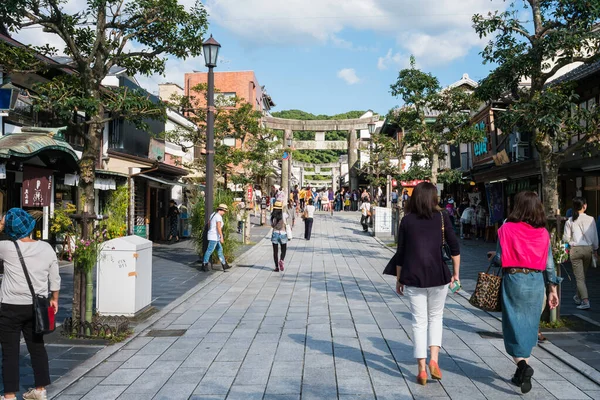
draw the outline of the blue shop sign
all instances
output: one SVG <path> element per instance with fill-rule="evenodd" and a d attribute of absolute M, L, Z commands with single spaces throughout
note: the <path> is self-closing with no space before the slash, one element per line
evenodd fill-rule
<path fill-rule="evenodd" d="M 477 157 L 484 155 L 488 153 L 488 139 L 487 134 L 482 141 L 478 143 L 474 144 L 474 155 Z M 475 125 L 475 128 L 480 131 L 486 131 L 486 126 L 484 121 L 481 121 Z"/>

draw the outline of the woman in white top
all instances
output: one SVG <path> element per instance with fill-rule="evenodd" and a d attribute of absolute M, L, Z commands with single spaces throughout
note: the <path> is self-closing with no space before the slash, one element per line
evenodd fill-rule
<path fill-rule="evenodd" d="M 305 208 L 304 214 L 305 230 L 304 238 L 309 241 L 311 237 L 312 228 L 314 219 L 315 207 L 313 204 L 313 200 L 309 198 L 308 203 L 308 204 Z"/>
<path fill-rule="evenodd" d="M 371 205 L 368 201 L 364 201 L 361 205 L 360 210 L 362 215 L 361 218 L 361 222 L 363 229 L 364 232 L 368 232 L 368 222 L 371 212 Z"/>
<path fill-rule="evenodd" d="M 273 229 L 271 241 L 272 241 L 274 262 L 275 266 L 274 272 L 284 271 L 284 261 L 286 254 L 288 240 L 286 228 L 286 222 L 289 216 L 287 212 L 283 210 L 283 203 L 280 201 L 276 201 L 273 206 L 273 210 L 271 214 L 271 225 Z M 281 256 L 278 255 L 279 246 L 281 246 Z"/>
<path fill-rule="evenodd" d="M 598 248 L 598 235 L 594 218 L 585 214 L 587 207 L 586 199 L 579 197 L 573 198 L 573 216 L 566 222 L 564 232 L 563 240 L 569 244 L 570 248 L 570 257 L 574 274 L 576 278 L 577 288 L 577 293 L 573 298 L 578 308 L 583 310 L 590 309 L 590 305 L 585 278 L 587 271 L 589 267 L 595 259 Z"/>

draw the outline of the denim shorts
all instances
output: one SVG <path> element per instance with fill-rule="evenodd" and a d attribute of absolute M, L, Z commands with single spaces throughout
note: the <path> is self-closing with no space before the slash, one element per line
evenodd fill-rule
<path fill-rule="evenodd" d="M 287 234 L 284 233 L 274 232 L 273 231 L 271 240 L 273 244 L 287 244 L 288 241 Z"/>

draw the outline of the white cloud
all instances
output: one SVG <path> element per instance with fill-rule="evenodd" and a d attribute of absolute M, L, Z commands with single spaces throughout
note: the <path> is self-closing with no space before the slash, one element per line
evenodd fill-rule
<path fill-rule="evenodd" d="M 406 55 L 402 55 L 402 54 L 398 52 L 394 54 L 392 50 L 393 49 L 389 49 L 386 55 L 378 58 L 378 62 L 377 66 L 379 70 L 386 70 L 392 67 L 407 67 L 410 62 L 410 57 Z"/>
<path fill-rule="evenodd" d="M 345 33 L 371 31 L 396 38 L 401 54 L 418 53 L 424 61 L 420 64 L 443 64 L 463 56 L 473 47 L 481 44 L 472 27 L 472 15 L 499 9 L 504 10 L 507 6 L 504 0 L 349 0 L 342 2 L 335 0 L 250 0 L 238 1 L 206 0 L 206 6 L 210 15 L 211 21 L 227 29 L 238 36 L 240 41 L 253 45 L 297 45 L 330 44 L 344 48 L 356 48 L 347 38 Z M 396 62 L 391 54 L 392 59 L 382 61 L 380 66 L 389 68 Z"/>
<path fill-rule="evenodd" d="M 345 68 L 338 71 L 337 76 L 346 82 L 347 84 L 352 85 L 356 84 L 356 83 L 360 82 L 360 80 L 356 74 L 355 70 L 351 68 Z"/>

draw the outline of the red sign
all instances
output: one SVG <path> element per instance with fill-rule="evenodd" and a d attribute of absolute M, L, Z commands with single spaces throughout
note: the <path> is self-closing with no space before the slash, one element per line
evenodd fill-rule
<path fill-rule="evenodd" d="M 398 183 L 396 179 L 393 179 L 392 182 L 392 187 L 397 187 L 398 185 Z"/>
<path fill-rule="evenodd" d="M 401 181 L 400 183 L 402 187 L 415 187 L 419 184 L 425 182 L 429 182 L 429 180 L 413 180 L 411 181 Z"/>
<path fill-rule="evenodd" d="M 251 208 L 253 204 L 254 196 L 254 191 L 252 185 L 248 185 L 247 192 L 246 206 L 247 208 Z"/>
<path fill-rule="evenodd" d="M 49 170 L 26 166 L 24 168 L 23 175 L 22 194 L 23 202 L 22 200 L 23 207 L 42 207 L 49 206 L 51 202 L 52 184 L 53 173 Z"/>

